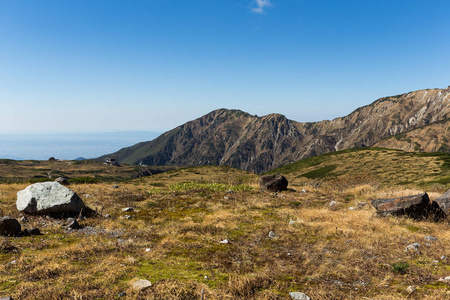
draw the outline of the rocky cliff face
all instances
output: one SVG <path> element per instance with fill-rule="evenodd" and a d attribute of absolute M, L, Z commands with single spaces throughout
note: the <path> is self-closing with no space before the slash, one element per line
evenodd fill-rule
<path fill-rule="evenodd" d="M 158 165 L 225 165 L 260 173 L 300 159 L 333 151 L 357 147 L 372 146 L 386 137 L 392 136 L 429 126 L 450 118 L 450 88 L 422 90 L 401 95 L 382 98 L 367 106 L 359 108 L 347 116 L 329 121 L 302 123 L 289 120 L 283 115 L 275 114 L 259 117 L 237 110 L 220 109 L 178 127 L 162 135 L 153 141 L 141 143 L 109 155 L 115 157 L 120 163 Z"/>

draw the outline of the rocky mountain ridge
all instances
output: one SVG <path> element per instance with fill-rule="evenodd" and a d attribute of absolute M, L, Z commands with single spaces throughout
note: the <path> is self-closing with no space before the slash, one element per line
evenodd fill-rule
<path fill-rule="evenodd" d="M 383 139 L 450 119 L 450 86 L 446 89 L 435 89 L 421 90 L 400 95 L 381 98 L 369 105 L 357 109 L 347 116 L 326 121 L 302 123 L 290 120 L 279 114 L 272 114 L 261 117 L 254 116 L 239 110 L 218 109 L 163 134 L 151 142 L 143 142 L 102 157 L 113 156 L 121 163 L 148 165 L 225 165 L 259 173 L 308 157 L 339 150 L 375 145 Z M 449 141 L 443 136 L 439 149 L 450 149 Z"/>

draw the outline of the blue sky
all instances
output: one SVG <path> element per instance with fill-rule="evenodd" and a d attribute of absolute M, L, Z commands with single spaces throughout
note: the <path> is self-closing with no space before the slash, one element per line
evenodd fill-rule
<path fill-rule="evenodd" d="M 235 108 L 259 115 L 279 112 L 296 121 L 317 121 L 346 115 L 358 107 L 368 104 L 378 98 L 425 88 L 444 88 L 450 85 L 450 0 L 159 0 L 2 0 L 0 7 L 0 133 L 30 133 L 34 134 L 121 131 L 134 130 L 165 131 L 219 108 Z"/>

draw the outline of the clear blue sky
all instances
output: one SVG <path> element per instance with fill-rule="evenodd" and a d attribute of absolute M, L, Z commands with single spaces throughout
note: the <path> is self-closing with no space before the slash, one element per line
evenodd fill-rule
<path fill-rule="evenodd" d="M 450 83 L 450 0 L 164 0 L 1 0 L 0 8 L 0 133 L 52 133 L 95 132 L 136 130 L 165 131 L 217 108 L 235 108 L 259 115 L 277 112 L 297 121 L 318 121 L 342 116 L 381 97 L 426 88 L 446 88 Z"/>

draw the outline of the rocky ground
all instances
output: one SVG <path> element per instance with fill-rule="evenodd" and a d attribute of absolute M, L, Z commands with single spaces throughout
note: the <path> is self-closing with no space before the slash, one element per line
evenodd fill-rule
<path fill-rule="evenodd" d="M 10 296 L 17 299 L 301 299 L 307 296 L 313 299 L 446 299 L 450 297 L 450 243 L 449 224 L 446 217 L 438 222 L 427 219 L 416 220 L 405 216 L 380 216 L 370 202 L 375 199 L 386 199 L 425 193 L 421 188 L 374 185 L 372 181 L 351 183 L 310 180 L 298 183 L 281 192 L 261 191 L 253 174 L 223 167 L 204 167 L 184 169 L 118 183 L 71 184 L 67 187 L 76 192 L 93 214 L 73 216 L 79 226 L 64 216 L 32 215 L 19 212 L 16 207 L 17 193 L 29 184 L 0 184 L 0 207 L 2 216 L 10 216 L 18 220 L 22 230 L 38 228 L 41 234 L 0 238 L 0 297 Z M 431 202 L 447 191 L 444 185 L 426 191 Z"/>

